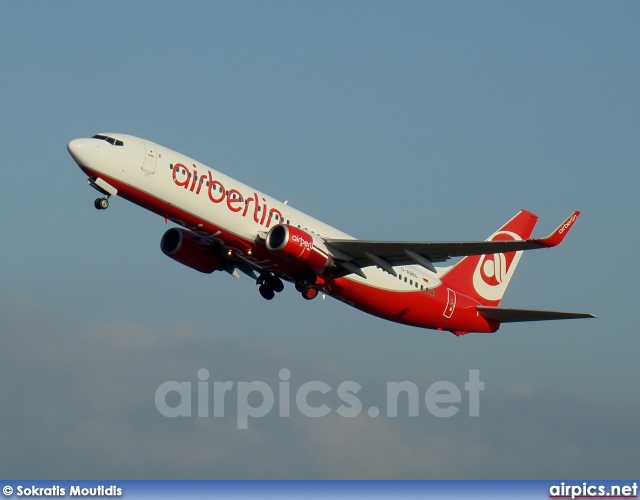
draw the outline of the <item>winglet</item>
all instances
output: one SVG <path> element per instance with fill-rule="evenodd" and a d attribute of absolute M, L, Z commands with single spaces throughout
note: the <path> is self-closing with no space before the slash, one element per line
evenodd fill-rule
<path fill-rule="evenodd" d="M 534 241 L 547 248 L 556 246 L 560 244 L 564 239 L 575 222 L 580 214 L 580 211 L 575 211 L 572 215 L 567 218 L 553 233 L 548 236 L 544 238 L 536 239 Z"/>

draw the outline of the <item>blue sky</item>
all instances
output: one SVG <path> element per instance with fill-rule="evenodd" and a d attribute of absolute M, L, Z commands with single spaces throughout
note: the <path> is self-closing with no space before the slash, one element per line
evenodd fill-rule
<path fill-rule="evenodd" d="M 113 2 L 3 2 L 0 6 L 0 141 L 5 167 L 0 174 L 4 223 L 0 285 L 0 396 L 0 436 L 9 452 L 0 459 L 1 469 L 14 477 L 285 478 L 445 478 L 630 477 L 637 469 L 639 403 L 636 323 L 638 187 L 640 5 L 630 2 Z M 388 240 L 469 240 L 485 238 L 523 207 L 541 216 L 535 235 L 545 236 L 576 208 L 584 213 L 561 248 L 526 254 L 503 301 L 504 306 L 594 312 L 598 320 L 504 326 L 497 334 L 461 337 L 383 322 L 330 299 L 305 302 L 290 288 L 268 304 L 247 277 L 203 276 L 163 257 L 158 244 L 166 227 L 161 219 L 117 198 L 106 213 L 93 209 L 94 194 L 66 150 L 68 140 L 112 130 L 144 137 L 195 158 L 360 238 Z M 479 369 L 486 385 L 480 418 L 354 419 L 266 419 L 247 432 L 233 429 L 233 421 L 168 420 L 153 407 L 154 390 L 165 380 L 191 380 L 203 366 L 218 380 L 276 380 L 279 369 L 290 368 L 293 386 L 311 380 L 357 380 L 375 401 L 389 380 L 411 380 L 424 388 L 437 379 L 463 383 L 470 369 Z M 39 458 L 24 442 L 41 445 Z"/>

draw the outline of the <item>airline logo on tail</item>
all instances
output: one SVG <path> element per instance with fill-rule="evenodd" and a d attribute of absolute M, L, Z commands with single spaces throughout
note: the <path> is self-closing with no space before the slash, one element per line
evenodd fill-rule
<path fill-rule="evenodd" d="M 578 218 L 579 212 L 576 212 L 571 216 L 562 224 L 558 230 L 558 234 L 562 235 L 566 230 L 570 229 L 570 228 L 577 218 Z"/>
<path fill-rule="evenodd" d="M 473 287 L 480 297 L 490 301 L 498 301 L 502 298 L 519 261 L 522 254 L 522 250 L 517 252 L 501 253 L 481 256 L 473 274 Z M 498 241 L 521 240 L 521 237 L 515 233 L 510 231 L 498 231 L 487 240 L 490 241 Z"/>

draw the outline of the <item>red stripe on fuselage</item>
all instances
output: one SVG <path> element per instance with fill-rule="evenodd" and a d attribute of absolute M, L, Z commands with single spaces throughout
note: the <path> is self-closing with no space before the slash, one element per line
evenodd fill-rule
<path fill-rule="evenodd" d="M 361 283 L 348 278 L 337 278 L 321 275 L 318 283 L 329 295 L 369 314 L 395 322 L 417 327 L 451 331 L 458 334 L 471 331 L 478 332 L 494 332 L 499 328 L 499 324 L 488 321 L 477 313 L 476 308 L 478 302 L 462 294 L 457 294 L 455 309 L 450 318 L 443 317 L 443 311 L 447 303 L 447 288 L 442 286 L 429 290 L 404 291 L 384 289 Z M 203 236 L 211 239 L 237 255 L 241 255 L 258 266 L 288 278 L 309 269 L 293 265 L 276 257 L 267 250 L 265 245 L 261 245 L 208 222 L 159 198 L 128 184 L 85 167 L 80 167 L 93 179 L 100 177 L 118 190 L 118 195 L 125 199 Z"/>
<path fill-rule="evenodd" d="M 429 290 L 403 291 L 384 289 L 362 283 L 346 278 L 337 278 L 325 277 L 325 287 L 328 293 L 354 307 L 370 314 L 395 322 L 417 327 L 451 331 L 455 333 L 478 332 L 488 333 L 495 332 L 500 325 L 489 321 L 477 313 L 476 307 L 478 302 L 462 294 L 458 294 L 454 310 L 449 319 L 443 315 L 448 298 L 447 287 L 441 286 Z"/>

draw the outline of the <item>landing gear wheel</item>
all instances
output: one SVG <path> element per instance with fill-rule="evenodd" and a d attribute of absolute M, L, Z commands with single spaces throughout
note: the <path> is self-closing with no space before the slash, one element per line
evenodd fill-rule
<path fill-rule="evenodd" d="M 280 278 L 275 276 L 270 276 L 266 281 L 266 283 L 274 292 L 279 293 L 283 291 L 284 289 L 284 284 Z"/>
<path fill-rule="evenodd" d="M 313 286 L 317 280 L 314 276 L 312 279 L 298 279 L 295 283 L 295 287 L 297 291 L 303 293 L 305 289 L 309 286 Z"/>
<path fill-rule="evenodd" d="M 308 284 L 302 289 L 301 293 L 304 299 L 309 300 L 311 300 L 318 296 L 319 291 L 310 284 Z"/>
<path fill-rule="evenodd" d="M 94 203 L 95 208 L 99 210 L 103 210 L 108 208 L 109 204 L 108 198 L 104 197 L 102 198 L 97 198 Z"/>
<path fill-rule="evenodd" d="M 267 300 L 271 300 L 275 297 L 275 292 L 265 284 L 264 284 L 259 287 L 259 291 L 263 298 Z"/>

